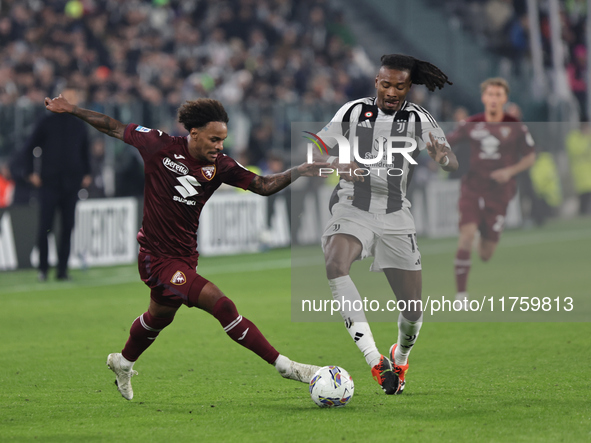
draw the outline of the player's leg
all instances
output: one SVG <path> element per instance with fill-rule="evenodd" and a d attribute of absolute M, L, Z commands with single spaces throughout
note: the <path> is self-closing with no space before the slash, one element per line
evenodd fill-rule
<path fill-rule="evenodd" d="M 232 300 L 225 296 L 222 292 L 215 284 L 208 282 L 202 289 L 195 299 L 195 294 L 190 294 L 190 302 L 197 307 L 213 315 L 220 323 L 229 337 L 236 342 L 257 354 L 264 360 L 271 364 L 276 360 L 279 354 L 270 344 L 254 324 L 249 320 L 239 314 L 235 305 Z"/>
<path fill-rule="evenodd" d="M 189 296 L 189 303 L 213 315 L 220 323 L 229 337 L 237 343 L 252 351 L 264 360 L 273 365 L 283 377 L 303 382 L 309 383 L 313 375 L 319 368 L 318 366 L 302 364 L 293 361 L 278 352 L 268 341 L 256 326 L 251 321 L 239 314 L 235 305 L 214 283 L 208 282 L 198 291 L 190 291 Z"/>
<path fill-rule="evenodd" d="M 125 359 L 133 364 L 148 347 L 153 344 L 159 333 L 173 321 L 175 315 L 181 304 L 170 306 L 164 305 L 157 302 L 151 297 L 148 311 L 136 318 L 131 327 L 130 331 L 130 335 L 127 342 L 121 353 Z M 156 292 L 156 289 L 151 290 Z"/>
<path fill-rule="evenodd" d="M 59 202 L 61 218 L 60 240 L 58 248 L 57 280 L 64 280 L 68 278 L 68 263 L 71 247 L 71 234 L 74 227 L 76 206 L 78 198 L 77 193 L 77 189 L 73 192 L 64 192 L 60 199 L 60 204 Z"/>
<path fill-rule="evenodd" d="M 338 300 L 343 307 L 347 301 L 347 306 L 353 306 L 355 301 L 361 301 L 361 297 L 349 274 L 352 263 L 361 255 L 362 249 L 361 242 L 355 237 L 343 233 L 328 237 L 324 245 L 324 251 L 327 276 L 334 300 Z M 381 356 L 375 344 L 372 333 L 363 311 L 340 311 L 349 333 L 359 349 L 363 354 L 369 366 L 373 367 L 379 363 Z"/>
<path fill-rule="evenodd" d="M 481 228 L 481 236 L 478 250 L 481 260 L 485 262 L 489 261 L 492 257 L 495 251 L 505 224 L 505 216 L 507 207 L 507 203 L 502 201 L 498 202 L 491 199 L 487 203 L 484 213 L 484 221 Z"/>
<path fill-rule="evenodd" d="M 401 233 L 395 229 L 402 225 L 410 229 L 414 228 L 414 222 L 409 211 L 403 212 L 393 213 L 386 216 L 385 220 L 392 228 L 379 238 L 375 246 L 375 258 L 370 269 L 375 272 L 384 272 L 390 286 L 397 299 L 397 306 L 401 311 L 398 316 L 398 334 L 397 341 L 390 349 L 389 356 L 393 366 L 393 372 L 396 377 L 396 394 L 402 393 L 405 386 L 405 378 L 408 367 L 408 355 L 415 343 L 422 325 L 422 306 L 421 302 L 422 286 L 422 272 L 421 255 L 419 250 L 415 233 Z"/>
<path fill-rule="evenodd" d="M 128 400 L 133 399 L 133 392 L 130 380 L 133 375 L 137 375 L 137 371 L 133 370 L 133 365 L 144 351 L 153 343 L 161 331 L 173 321 L 175 313 L 182 303 L 169 302 L 169 306 L 161 304 L 155 301 L 153 296 L 150 301 L 149 309 L 135 320 L 132 324 L 129 337 L 121 353 L 114 353 L 109 355 L 107 361 L 107 365 L 116 375 L 116 382 L 118 389 L 122 396 Z M 153 292 L 159 290 L 157 289 L 152 289 Z"/>
<path fill-rule="evenodd" d="M 42 186 L 39 191 L 40 208 L 37 241 L 39 252 L 39 281 L 46 281 L 49 267 L 48 260 L 48 233 L 52 231 L 55 212 L 59 195 L 59 193 L 46 186 Z"/>
<path fill-rule="evenodd" d="M 422 288 L 422 270 L 405 270 L 392 268 L 388 268 L 383 271 L 398 301 L 404 300 L 405 309 L 399 313 L 398 320 L 398 333 L 397 342 L 390 348 L 390 358 L 393 364 L 393 370 L 399 379 L 399 387 L 396 394 L 401 394 L 405 386 L 405 378 L 408 367 L 408 356 L 418 337 L 423 321 L 421 300 Z"/>
<path fill-rule="evenodd" d="M 460 230 L 457 249 L 454 263 L 454 267 L 456 284 L 456 300 L 463 300 L 468 297 L 467 290 L 467 283 L 469 274 L 471 267 L 471 249 L 478 227 L 476 223 L 468 223 L 460 225 Z"/>
<path fill-rule="evenodd" d="M 324 244 L 324 251 L 327 276 L 334 300 L 338 301 L 341 306 L 354 306 L 356 301 L 361 302 L 361 296 L 349 274 L 352 263 L 362 254 L 362 244 L 355 236 L 343 234 L 336 234 L 327 238 Z M 381 355 L 377 348 L 370 328 L 365 315 L 364 311 L 347 311 L 341 310 L 341 314 L 350 335 L 365 358 L 369 366 L 373 368 L 380 362 Z"/>
<path fill-rule="evenodd" d="M 359 239 L 351 235 L 343 234 L 335 234 L 326 238 L 323 244 L 327 276 L 334 300 L 338 301 L 341 307 L 346 306 L 355 306 L 357 300 L 361 305 L 361 297 L 349 274 L 352 263 L 361 256 L 363 247 Z M 341 313 L 348 331 L 358 348 L 363 354 L 367 363 L 372 369 L 372 375 L 388 395 L 395 393 L 397 382 L 393 376 L 390 362 L 377 349 L 374 338 L 364 312 L 341 309 Z"/>
<path fill-rule="evenodd" d="M 475 236 L 483 219 L 484 215 L 485 202 L 481 195 L 474 192 L 463 184 L 461 189 L 460 198 L 458 204 L 460 216 L 459 219 L 459 229 L 458 250 L 457 248 L 454 264 L 454 268 L 456 284 L 456 300 L 464 300 L 468 298 L 467 287 L 468 278 L 471 267 L 471 252 Z"/>
<path fill-rule="evenodd" d="M 481 238 L 479 246 L 479 255 L 482 261 L 486 262 L 491 259 L 499 242 L 484 238 Z"/>
<path fill-rule="evenodd" d="M 153 343 L 161 331 L 173 321 L 175 313 L 184 302 L 178 290 L 174 295 L 168 286 L 160 283 L 163 281 L 170 282 L 178 272 L 183 275 L 184 281 L 180 288 L 192 286 L 197 276 L 194 270 L 196 263 L 190 264 L 180 261 L 158 258 L 141 251 L 138 255 L 138 268 L 141 279 L 151 288 L 149 309 L 134 320 L 131 326 L 128 339 L 121 353 L 113 353 L 108 356 L 107 365 L 117 375 L 116 382 L 119 391 L 123 397 L 129 400 L 133 399 L 133 392 L 130 381 L 132 376 L 138 374 L 132 367 L 142 353 Z M 187 281 L 186 275 L 189 275 L 190 281 Z"/>

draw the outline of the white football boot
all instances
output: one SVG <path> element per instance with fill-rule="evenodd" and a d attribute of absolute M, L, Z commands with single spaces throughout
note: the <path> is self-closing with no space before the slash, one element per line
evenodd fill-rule
<path fill-rule="evenodd" d="M 122 368 L 120 362 L 122 355 L 119 353 L 113 353 L 109 355 L 106 364 L 116 375 L 116 379 L 115 383 L 118 390 L 125 399 L 130 400 L 133 398 L 133 391 L 130 380 L 131 380 L 131 377 L 138 374 L 138 372 L 132 369 L 127 371 Z"/>
<path fill-rule="evenodd" d="M 282 355 L 280 355 L 274 364 L 281 376 L 288 379 L 299 381 L 305 383 L 309 383 L 314 375 L 320 368 L 319 366 L 304 364 L 293 361 Z"/>

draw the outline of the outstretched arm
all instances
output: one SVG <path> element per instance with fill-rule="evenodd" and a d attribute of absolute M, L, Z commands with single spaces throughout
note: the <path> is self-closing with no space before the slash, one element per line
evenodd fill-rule
<path fill-rule="evenodd" d="M 260 195 L 267 196 L 277 193 L 286 187 L 301 176 L 319 176 L 323 178 L 322 169 L 330 167 L 328 163 L 316 163 L 304 163 L 280 173 L 263 176 L 256 176 L 252 181 L 248 188 L 248 190 Z"/>
<path fill-rule="evenodd" d="M 69 113 L 77 117 L 86 122 L 101 132 L 113 137 L 123 140 L 126 125 L 106 115 L 78 107 L 70 103 L 60 94 L 57 98 L 51 99 L 46 97 L 44 101 L 47 109 L 55 113 Z"/>
<path fill-rule="evenodd" d="M 429 133 L 430 141 L 426 144 L 430 157 L 440 165 L 442 169 L 449 172 L 457 170 L 459 166 L 459 164 L 455 155 L 446 145 L 440 142 L 434 137 L 432 133 Z"/>

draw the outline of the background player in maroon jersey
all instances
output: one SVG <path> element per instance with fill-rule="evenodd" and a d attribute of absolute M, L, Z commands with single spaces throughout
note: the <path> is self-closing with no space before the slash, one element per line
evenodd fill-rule
<path fill-rule="evenodd" d="M 484 112 L 468 118 L 451 134 L 446 137 L 452 147 L 464 138 L 470 144 L 470 163 L 468 171 L 462 178 L 459 205 L 460 216 L 459 225 L 460 233 L 455 262 L 455 271 L 457 291 L 456 299 L 463 300 L 468 298 L 466 287 L 471 264 L 470 258 L 472 245 L 476 232 L 480 231 L 479 256 L 484 261 L 488 261 L 492 256 L 498 243 L 504 224 L 507 207 L 516 190 L 516 175 L 532 166 L 535 160 L 534 142 L 526 126 L 504 111 L 504 106 L 508 101 L 509 86 L 505 79 L 492 77 L 481 84 L 482 102 L 484 106 Z"/>
<path fill-rule="evenodd" d="M 120 139 L 137 148 L 144 160 L 145 183 L 143 221 L 137 237 L 140 247 L 138 263 L 141 278 L 151 289 L 151 297 L 148 311 L 139 316 L 132 324 L 129 338 L 122 352 L 108 355 L 107 364 L 115 373 L 118 389 L 124 398 L 130 400 L 134 397 L 130 381 L 137 372 L 132 369 L 135 361 L 153 343 L 159 332 L 171 323 L 177 310 L 182 304 L 202 309 L 214 316 L 233 340 L 254 352 L 277 369 L 283 377 L 308 383 L 318 367 L 294 362 L 274 349 L 254 324 L 239 314 L 233 302 L 221 292 L 219 288 L 196 272 L 198 257 L 196 236 L 201 209 L 213 192 L 223 183 L 249 190 L 261 195 L 270 195 L 279 191 L 301 176 L 317 176 L 319 167 L 327 167 L 328 163 L 304 164 L 280 173 L 260 177 L 249 171 L 223 153 L 223 143 L 227 136 L 228 117 L 221 103 L 211 99 L 200 99 L 187 102 L 178 109 L 178 119 L 190 134 L 185 137 L 173 137 L 160 131 L 133 124 L 126 125 L 108 116 L 72 105 L 61 95 L 53 99 L 45 98 L 46 109 L 56 113 L 70 113 L 110 136 Z"/>

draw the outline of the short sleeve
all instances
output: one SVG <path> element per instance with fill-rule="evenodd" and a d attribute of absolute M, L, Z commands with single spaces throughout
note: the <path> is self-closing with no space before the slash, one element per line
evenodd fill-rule
<path fill-rule="evenodd" d="M 444 132 L 431 115 L 419 114 L 420 118 L 420 127 L 418 137 L 416 138 L 419 150 L 423 150 L 426 148 L 426 144 L 430 142 L 430 135 L 431 133 L 436 140 L 448 147 L 450 146 L 448 142 Z"/>
<path fill-rule="evenodd" d="M 347 136 L 348 130 L 343 130 L 344 127 L 348 127 L 348 122 L 343 126 L 343 120 L 347 112 L 353 107 L 357 105 L 357 104 L 361 106 L 363 104 L 360 102 L 348 102 L 339 109 L 335 114 L 329 123 L 317 134 L 323 141 L 326 145 L 329 151 L 330 150 L 337 146 L 337 142 L 334 138 L 330 137 L 323 138 L 322 135 L 324 133 L 332 133 Z"/>
<path fill-rule="evenodd" d="M 145 160 L 149 159 L 152 155 L 172 142 L 174 138 L 160 130 L 152 129 L 135 124 L 132 123 L 127 126 L 124 132 L 124 142 L 137 148 L 143 159 Z"/>
<path fill-rule="evenodd" d="M 246 190 L 250 185 L 256 174 L 250 171 L 230 157 L 223 155 L 219 161 L 220 175 L 222 182 Z"/>

